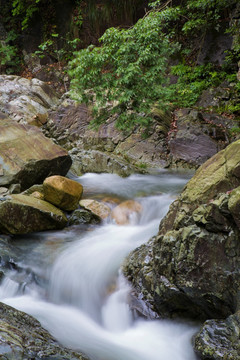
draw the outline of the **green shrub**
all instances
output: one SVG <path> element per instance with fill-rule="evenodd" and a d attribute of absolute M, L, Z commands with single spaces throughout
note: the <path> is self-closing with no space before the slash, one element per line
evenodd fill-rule
<path fill-rule="evenodd" d="M 18 54 L 20 52 L 19 51 L 16 45 L 13 45 L 15 40 L 17 39 L 17 36 L 14 31 L 10 31 L 7 36 L 7 37 L 4 41 L 0 41 L 0 71 L 1 73 L 6 72 L 4 73 L 10 74 L 18 71 L 21 64 L 20 58 Z"/>
<path fill-rule="evenodd" d="M 175 106 L 193 106 L 201 95 L 202 91 L 210 87 L 217 87 L 225 80 L 235 77 L 235 87 L 238 92 L 238 86 L 236 78 L 236 67 L 225 65 L 221 67 L 213 64 L 196 65 L 197 55 L 208 29 L 214 29 L 220 31 L 220 25 L 231 11 L 237 4 L 237 0 L 200 0 L 166 1 L 156 0 L 149 5 L 154 9 L 132 27 L 126 30 L 113 28 L 107 30 L 100 40 L 101 47 L 91 46 L 75 54 L 75 59 L 70 62 L 71 92 L 75 99 L 92 105 L 94 118 L 93 125 L 98 125 L 105 121 L 112 113 L 117 119 L 116 123 L 119 128 L 124 130 L 129 129 L 138 124 L 148 128 L 152 121 L 151 110 L 154 105 L 163 110 Z M 237 43 L 227 56 L 233 61 L 240 52 Z M 174 74 L 177 78 L 176 83 L 169 85 L 169 77 Z M 237 111 L 239 104 L 232 104 L 231 112 Z M 231 31 L 236 36 L 237 27 L 235 23 Z M 196 52 L 196 41 L 199 47 Z M 169 66 L 174 63 L 178 65 Z"/>
<path fill-rule="evenodd" d="M 151 119 L 150 113 L 153 106 L 157 102 L 161 108 L 167 108 L 171 97 L 174 90 L 168 86 L 168 79 L 167 72 L 169 57 L 176 52 L 179 48 L 178 44 L 170 41 L 169 37 L 163 34 L 161 26 L 162 18 L 162 14 L 157 12 L 151 12 L 150 14 L 137 22 L 132 28 L 125 30 L 111 28 L 107 30 L 100 40 L 102 47 L 96 47 L 92 46 L 78 52 L 74 60 L 70 62 L 71 87 L 73 96 L 83 102 L 93 104 L 94 124 L 97 125 L 106 120 L 106 110 L 111 113 L 117 115 L 117 126 L 121 129 L 125 129 L 132 128 L 136 123 L 146 127 Z"/>

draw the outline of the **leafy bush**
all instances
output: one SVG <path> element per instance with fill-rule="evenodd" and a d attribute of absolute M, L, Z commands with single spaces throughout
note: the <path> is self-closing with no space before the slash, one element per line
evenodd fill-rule
<path fill-rule="evenodd" d="M 154 9 L 132 27 L 126 30 L 113 28 L 107 30 L 100 40 L 101 47 L 91 46 L 75 54 L 75 59 L 70 62 L 70 69 L 69 73 L 72 78 L 71 87 L 73 96 L 78 100 L 92 105 L 94 118 L 93 124 L 98 125 L 106 120 L 110 114 L 115 114 L 117 118 L 117 126 L 122 129 L 130 129 L 137 123 L 147 128 L 151 122 L 151 109 L 155 106 L 166 110 L 172 103 L 176 106 L 191 106 L 195 104 L 204 89 L 217 86 L 237 69 L 229 67 L 220 67 L 213 64 L 196 65 L 197 53 L 196 42 L 200 48 L 209 27 L 219 32 L 221 23 L 237 3 L 237 0 L 200 0 L 166 1 L 157 0 L 149 5 Z M 236 45 L 227 57 L 232 59 L 240 52 Z M 176 76 L 178 80 L 175 84 L 169 85 L 170 74 Z M 231 31 L 236 33 L 236 25 Z M 169 66 L 174 63 L 178 65 Z"/>
<path fill-rule="evenodd" d="M 18 54 L 18 50 L 17 46 L 14 45 L 14 41 L 18 38 L 14 31 L 10 31 L 7 36 L 7 37 L 4 41 L 0 41 L 0 72 L 2 73 L 4 72 L 8 74 L 12 73 L 17 72 L 19 68 L 21 63 Z"/>
<path fill-rule="evenodd" d="M 113 28 L 108 29 L 100 39 L 102 46 L 98 47 L 91 46 L 77 53 L 75 58 L 70 64 L 71 69 L 69 73 L 73 79 L 71 83 L 72 93 L 79 100 L 87 103 L 94 104 L 93 108 L 94 116 L 94 124 L 98 125 L 106 119 L 105 115 L 106 111 L 117 115 L 117 126 L 121 129 L 132 128 L 136 123 L 147 127 L 151 118 L 150 114 L 152 106 L 158 101 L 162 108 L 167 108 L 172 94 L 172 90 L 168 85 L 167 69 L 168 65 L 169 57 L 179 49 L 179 45 L 170 41 L 169 37 L 163 34 L 161 25 L 162 19 L 162 13 L 151 12 L 150 14 L 137 22 L 132 28 L 124 30 Z"/>
<path fill-rule="evenodd" d="M 33 14 L 39 11 L 39 4 L 41 0 L 13 0 L 12 5 L 13 8 L 12 12 L 13 16 L 22 16 L 22 30 L 24 30 L 28 27 L 29 23 L 33 16 Z"/>

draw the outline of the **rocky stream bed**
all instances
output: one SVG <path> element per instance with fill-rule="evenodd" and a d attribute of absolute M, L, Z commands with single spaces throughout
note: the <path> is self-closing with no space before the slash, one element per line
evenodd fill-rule
<path fill-rule="evenodd" d="M 195 358 L 190 341 L 192 335 L 196 356 L 204 360 L 240 359 L 239 340 L 239 238 L 240 220 L 239 216 L 240 198 L 240 140 L 232 142 L 230 129 L 234 126 L 231 120 L 217 115 L 189 109 L 179 109 L 172 114 L 154 113 L 153 129 L 145 140 L 137 127 L 132 134 L 122 134 L 114 128 L 114 118 L 110 120 L 96 132 L 88 127 L 92 115 L 85 106 L 76 104 L 66 95 L 60 100 L 49 86 L 39 80 L 30 80 L 3 75 L 0 80 L 0 214 L 2 299 L 11 297 L 10 304 L 37 317 L 48 330 L 64 345 L 98 359 L 99 348 L 93 345 L 101 339 L 104 351 L 101 356 L 110 360 L 160 359 L 159 350 L 147 357 L 151 340 L 146 348 L 142 347 L 140 352 L 130 346 L 125 337 L 127 333 L 133 341 L 138 341 L 137 332 L 130 336 L 133 322 L 140 316 L 151 318 L 167 318 L 173 321 L 195 321 L 189 325 L 183 325 L 186 346 L 181 345 L 174 355 L 164 350 L 161 356 L 183 360 Z M 98 289 L 93 293 L 76 285 L 76 281 L 68 288 L 66 284 L 72 281 L 60 279 L 60 286 L 53 295 L 45 283 L 52 284 L 49 274 L 39 275 L 32 266 L 24 265 L 22 261 L 21 237 L 31 238 L 33 232 L 42 231 L 49 239 L 48 231 L 59 231 L 54 238 L 65 238 L 64 242 L 76 240 L 76 234 L 72 236 L 71 227 L 75 229 L 80 240 L 86 227 L 102 236 L 109 230 L 109 239 L 116 241 L 118 245 L 112 254 L 121 253 L 110 277 L 94 282 L 93 275 L 89 275 L 89 285 L 92 280 Z M 83 355 L 63 348 L 30 316 L 1 304 L 1 327 L 0 348 L 2 359 L 84 359 Z M 80 320 L 86 326 L 80 329 L 72 327 L 67 340 L 57 328 L 66 328 L 67 322 L 57 326 L 57 319 L 63 316 L 64 305 L 83 308 L 86 313 Z M 166 185 L 191 176 L 166 174 L 166 169 L 183 167 L 192 169 L 201 165 L 177 198 L 176 191 L 161 189 L 162 176 L 167 175 Z M 112 325 L 103 309 L 107 302 L 108 306 L 113 296 L 124 300 L 117 301 L 117 311 L 126 315 L 126 322 L 121 323 L 122 339 L 110 335 Z M 151 173 L 133 180 L 105 176 L 103 183 L 88 178 L 85 191 L 84 177 L 76 177 L 86 172 L 111 173 L 127 176 L 133 173 Z M 127 254 L 122 270 L 131 285 L 119 285 L 123 279 L 117 271 Z M 151 329 L 151 339 L 165 332 L 144 320 Z M 151 175 L 159 184 L 156 189 L 143 180 L 144 176 L 151 182 Z M 11 292 L 5 282 L 13 276 L 12 281 L 18 285 Z M 122 183 L 133 184 L 130 194 L 123 191 Z M 169 336 L 180 337 L 178 332 L 168 325 Z M 81 316 L 68 308 L 66 313 L 71 318 Z M 156 224 L 150 231 L 146 222 L 153 220 Z M 84 269 L 80 268 L 77 276 L 78 282 L 82 275 Z M 165 216 L 168 207 L 172 200 L 171 195 L 176 199 Z M 132 244 L 127 243 L 121 252 L 121 246 L 127 238 Z M 98 264 L 92 274 L 100 271 L 102 265 Z M 145 202 L 149 195 L 152 202 L 150 207 Z M 72 251 L 88 251 L 76 246 Z M 28 285 L 34 283 L 37 287 L 37 300 L 35 289 Z M 41 238 L 33 234 L 36 245 Z M 73 334 L 79 331 L 82 342 Z M 96 251 L 96 259 L 105 255 Z M 115 345 L 115 351 L 110 350 L 110 343 Z M 55 257 L 52 261 L 57 267 L 58 261 Z M 71 271 L 68 276 L 75 279 L 75 275 Z M 79 298 L 79 293 L 84 293 L 85 298 Z M 111 245 L 104 250 L 110 253 Z M 138 323 L 137 330 L 144 329 Z M 171 347 L 168 342 L 161 346 Z M 90 308 L 85 303 L 94 303 Z M 77 267 L 79 256 L 74 262 Z M 86 314 L 90 317 L 91 321 L 86 320 Z M 116 319 L 116 329 L 120 325 Z M 88 332 L 91 325 L 93 332 Z M 139 242 L 132 239 L 139 238 Z"/>

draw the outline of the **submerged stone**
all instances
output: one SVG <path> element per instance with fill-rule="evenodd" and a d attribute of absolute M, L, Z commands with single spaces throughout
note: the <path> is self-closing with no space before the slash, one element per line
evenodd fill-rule
<path fill-rule="evenodd" d="M 111 214 L 112 219 L 119 225 L 126 225 L 130 223 L 134 220 L 134 218 L 138 217 L 142 210 L 142 206 L 139 202 L 132 200 L 126 200 L 114 208 Z"/>

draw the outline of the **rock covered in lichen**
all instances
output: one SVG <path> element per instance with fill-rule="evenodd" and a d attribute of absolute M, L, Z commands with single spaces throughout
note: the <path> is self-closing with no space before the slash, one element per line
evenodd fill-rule
<path fill-rule="evenodd" d="M 180 196 L 172 205 L 166 217 L 161 222 L 158 235 L 152 239 L 150 243 L 141 247 L 133 252 L 126 261 L 124 268 L 125 274 L 132 282 L 138 293 L 146 299 L 152 307 L 160 316 L 196 318 L 204 319 L 213 318 L 223 318 L 233 314 L 236 310 L 239 299 L 240 265 L 240 234 L 238 225 L 237 212 L 239 204 L 238 190 L 231 191 L 240 185 L 240 141 L 237 141 L 210 159 L 197 171 L 195 175 L 188 183 Z"/>
<path fill-rule="evenodd" d="M 87 360 L 87 358 L 81 354 L 63 347 L 43 328 L 39 322 L 32 317 L 7 305 L 0 303 L 0 358 L 6 360 L 33 360 L 31 359 L 40 360 Z"/>
<path fill-rule="evenodd" d="M 230 316 L 225 320 L 207 320 L 203 325 L 194 340 L 194 347 L 197 354 L 204 360 L 240 360 L 240 346 L 239 342 L 240 330 L 240 313 L 238 312 L 235 314 Z"/>

